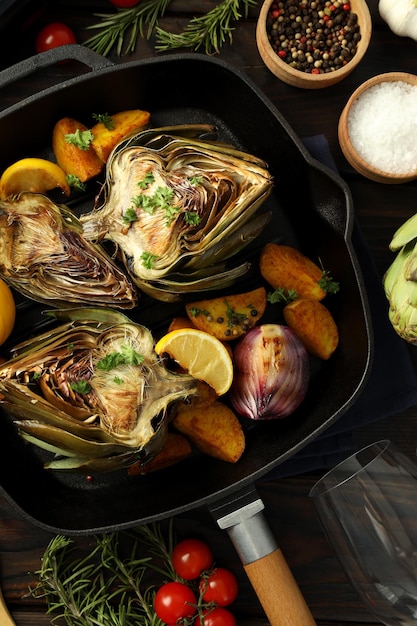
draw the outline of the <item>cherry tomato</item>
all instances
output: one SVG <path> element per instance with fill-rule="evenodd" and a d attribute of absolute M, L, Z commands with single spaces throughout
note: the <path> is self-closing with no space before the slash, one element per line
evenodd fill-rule
<path fill-rule="evenodd" d="M 213 555 L 211 550 L 206 543 L 198 539 L 190 538 L 179 542 L 174 548 L 172 556 L 172 562 L 174 569 L 179 576 L 186 580 L 191 580 L 200 576 L 203 571 L 207 571 L 212 567 L 213 561 Z"/>
<path fill-rule="evenodd" d="M 237 580 L 232 572 L 224 568 L 214 568 L 207 576 L 200 577 L 199 590 L 205 603 L 213 602 L 217 605 L 222 607 L 227 606 L 235 600 L 238 594 L 238 585 Z"/>
<path fill-rule="evenodd" d="M 235 618 L 232 613 L 226 609 L 221 607 L 216 607 L 216 608 L 203 611 L 204 622 L 204 626 L 237 626 L 237 622 Z M 202 626 L 203 623 L 198 616 L 195 622 L 195 626 Z"/>
<path fill-rule="evenodd" d="M 135 6 L 139 4 L 140 0 L 110 0 L 111 3 L 115 6 L 119 8 L 130 8 Z"/>
<path fill-rule="evenodd" d="M 154 601 L 154 608 L 157 615 L 161 620 L 167 624 L 175 624 L 180 619 L 193 617 L 197 611 L 197 600 L 193 591 L 185 584 L 178 582 L 169 582 L 160 587 L 157 592 Z"/>
<path fill-rule="evenodd" d="M 35 46 L 37 52 L 40 53 L 50 49 L 58 47 L 63 45 L 76 43 L 76 37 L 72 30 L 65 24 L 58 22 L 53 22 L 43 27 L 36 37 Z"/>

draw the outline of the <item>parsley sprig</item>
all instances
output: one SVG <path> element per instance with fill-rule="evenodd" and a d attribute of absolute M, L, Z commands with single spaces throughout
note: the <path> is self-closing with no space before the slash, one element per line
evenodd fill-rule
<path fill-rule="evenodd" d="M 144 356 L 135 351 L 129 344 L 123 344 L 120 351 L 115 351 L 108 354 L 99 361 L 96 366 L 97 368 L 105 371 L 109 371 L 121 365 L 128 365 L 137 366 L 143 363 L 144 359 Z"/>
<path fill-rule="evenodd" d="M 89 149 L 90 145 L 94 138 L 94 137 L 90 129 L 84 130 L 77 129 L 74 133 L 69 133 L 65 135 L 65 141 L 70 144 L 75 146 L 81 150 L 85 151 Z"/>
<path fill-rule="evenodd" d="M 242 16 L 247 17 L 249 8 L 257 6 L 257 0 L 223 0 L 211 10 L 201 16 L 193 17 L 181 33 L 171 33 L 160 27 L 159 21 L 164 15 L 172 0 L 142 0 L 138 5 L 130 9 L 120 9 L 113 13 L 104 13 L 95 14 L 101 21 L 86 28 L 97 30 L 96 34 L 89 38 L 84 44 L 105 57 L 114 50 L 118 56 L 134 52 L 138 36 L 148 39 L 155 33 L 155 50 L 164 51 L 182 48 L 187 48 L 194 51 L 203 50 L 208 54 L 218 53 L 226 41 L 232 42 L 233 32 L 236 23 Z"/>

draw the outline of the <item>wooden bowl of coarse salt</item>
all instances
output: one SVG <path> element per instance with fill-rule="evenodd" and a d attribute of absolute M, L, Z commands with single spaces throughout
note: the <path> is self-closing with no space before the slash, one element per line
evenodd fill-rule
<path fill-rule="evenodd" d="M 339 120 L 338 131 L 339 142 L 344 156 L 354 169 L 367 178 L 377 182 L 392 184 L 404 183 L 417 178 L 417 75 L 400 72 L 390 72 L 371 78 L 354 91 L 343 110 Z"/>

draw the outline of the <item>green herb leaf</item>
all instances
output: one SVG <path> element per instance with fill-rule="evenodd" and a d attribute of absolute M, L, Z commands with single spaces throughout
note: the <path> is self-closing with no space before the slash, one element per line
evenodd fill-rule
<path fill-rule="evenodd" d="M 196 186 L 200 185 L 203 181 L 205 179 L 201 176 L 193 176 L 189 178 L 189 181 L 191 185 Z"/>
<path fill-rule="evenodd" d="M 287 304 L 297 299 L 298 295 L 295 290 L 287 290 L 282 288 L 278 288 L 273 291 L 267 294 L 267 301 L 272 304 L 279 303 Z"/>
<path fill-rule="evenodd" d="M 155 260 L 159 257 L 158 256 L 149 252 L 145 251 L 141 254 L 141 258 L 143 266 L 148 269 L 152 269 L 154 265 Z"/>
<path fill-rule="evenodd" d="M 328 271 L 324 271 L 321 278 L 318 282 L 318 285 L 327 293 L 334 294 L 338 292 L 340 288 L 340 284 L 338 282 L 333 280 Z"/>
<path fill-rule="evenodd" d="M 124 213 L 122 217 L 123 223 L 128 224 L 132 222 L 137 221 L 138 217 L 137 213 L 133 207 L 131 207 Z"/>
<path fill-rule="evenodd" d="M 197 226 L 201 222 L 201 218 L 196 211 L 186 211 L 185 214 L 185 222 L 189 225 L 193 226 Z"/>
<path fill-rule="evenodd" d="M 143 180 L 138 182 L 138 184 L 139 188 L 144 189 L 145 189 L 151 185 L 155 180 L 154 174 L 153 174 L 150 170 L 145 176 Z"/>
<path fill-rule="evenodd" d="M 113 118 L 107 113 L 103 113 L 105 114 L 93 114 L 93 119 L 94 119 L 98 122 L 103 124 L 107 130 L 113 130 L 115 127 L 115 122 Z"/>
<path fill-rule="evenodd" d="M 91 143 L 94 138 L 93 134 L 92 134 L 91 130 L 82 130 L 78 129 L 73 133 L 69 133 L 65 135 L 65 141 L 70 144 L 75 146 L 84 151 L 89 149 Z"/>
<path fill-rule="evenodd" d="M 129 344 L 123 344 L 120 352 L 111 352 L 98 362 L 96 366 L 97 368 L 105 371 L 109 371 L 121 365 L 130 365 L 137 366 L 143 363 L 144 356 L 135 351 Z"/>
<path fill-rule="evenodd" d="M 78 177 L 72 174 L 67 174 L 66 178 L 68 183 L 71 188 L 77 189 L 81 191 L 85 191 L 86 189 L 86 184 L 81 181 Z"/>
<path fill-rule="evenodd" d="M 79 381 L 71 383 L 70 388 L 77 393 L 81 394 L 82 395 L 87 394 L 91 391 L 91 387 L 89 383 L 85 380 L 79 380 Z"/>

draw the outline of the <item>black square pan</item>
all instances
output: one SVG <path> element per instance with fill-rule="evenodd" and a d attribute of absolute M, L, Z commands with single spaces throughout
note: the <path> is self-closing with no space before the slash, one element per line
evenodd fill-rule
<path fill-rule="evenodd" d="M 326 430 L 355 402 L 365 383 L 372 358 L 372 331 L 363 280 L 351 241 L 354 216 L 351 195 L 343 180 L 312 158 L 277 109 L 245 75 L 221 61 L 198 54 L 172 55 L 118 65 L 104 63 L 94 68 L 97 58 L 75 46 L 76 57 L 85 55 L 93 71 L 34 95 L 0 114 L 0 170 L 23 155 L 41 156 L 49 153 L 51 130 L 59 117 L 70 116 L 90 123 L 92 112 L 142 108 L 150 111 L 153 127 L 179 123 L 209 122 L 217 126 L 220 138 L 267 161 L 275 182 L 275 189 L 268 202 L 274 216 L 265 234 L 243 253 L 255 266 L 260 247 L 268 239 L 295 245 L 312 258 L 319 259 L 341 286 L 340 292 L 332 298 L 330 306 L 339 328 L 340 346 L 328 363 L 312 363 L 312 379 L 307 397 L 295 414 L 287 419 L 246 425 L 247 448 L 239 462 L 232 465 L 208 457 L 196 456 L 172 468 L 145 476 L 128 477 L 125 471 L 95 477 L 90 482 L 83 476 L 45 472 L 35 451 L 18 437 L 8 415 L 0 412 L 0 485 L 3 493 L 21 513 L 35 523 L 52 530 L 72 534 L 98 532 L 162 519 L 201 505 L 210 505 L 253 483 Z M 163 331 L 174 311 L 153 302 L 141 305 L 131 314 L 132 318 L 152 328 L 156 334 Z M 24 335 L 35 331 L 43 306 L 22 299 L 18 306 L 18 321 L 11 345 Z M 253 287 L 259 278 L 251 274 L 236 286 L 236 292 Z"/>

